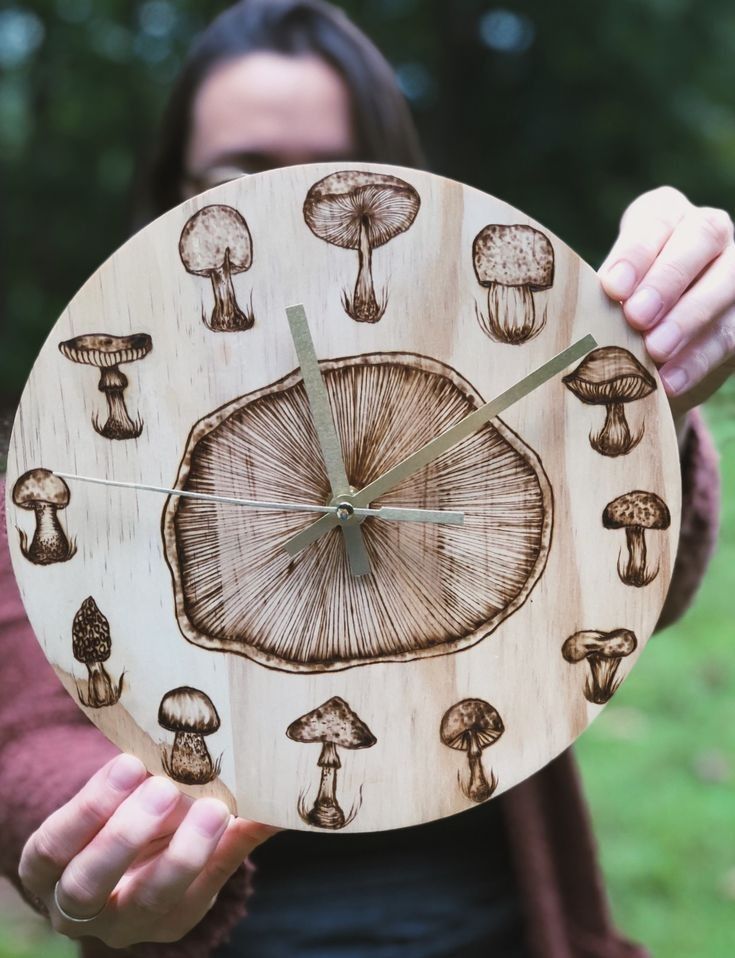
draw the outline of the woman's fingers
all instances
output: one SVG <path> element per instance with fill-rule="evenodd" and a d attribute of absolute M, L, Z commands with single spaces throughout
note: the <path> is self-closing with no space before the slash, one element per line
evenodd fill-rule
<path fill-rule="evenodd" d="M 721 314 L 695 338 L 689 342 L 658 370 L 665 384 L 667 395 L 674 398 L 686 393 L 691 405 L 702 402 L 718 388 L 735 370 L 735 306 Z"/>

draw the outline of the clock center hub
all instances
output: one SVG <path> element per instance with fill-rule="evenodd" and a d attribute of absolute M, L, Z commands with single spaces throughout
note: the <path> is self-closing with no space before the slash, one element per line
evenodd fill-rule
<path fill-rule="evenodd" d="M 360 524 L 364 521 L 364 517 L 355 515 L 354 512 L 355 507 L 352 494 L 358 492 L 354 487 L 350 487 L 350 492 L 337 495 L 330 500 L 329 504 L 337 507 L 336 517 L 341 526 L 351 526 Z"/>

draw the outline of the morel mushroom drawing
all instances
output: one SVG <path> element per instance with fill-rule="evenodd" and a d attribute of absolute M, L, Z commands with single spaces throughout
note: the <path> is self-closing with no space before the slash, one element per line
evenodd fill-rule
<path fill-rule="evenodd" d="M 473 263 L 478 282 L 488 289 L 487 316 L 476 305 L 476 314 L 481 327 L 491 339 L 509 344 L 523 344 L 538 335 L 546 324 L 546 308 L 538 318 L 533 295 L 554 285 L 554 251 L 549 239 L 537 229 L 522 224 L 509 225 L 489 224 L 478 233 L 473 242 Z"/>
<path fill-rule="evenodd" d="M 496 709 L 485 700 L 471 698 L 462 700 L 447 710 L 442 719 L 440 729 L 441 741 L 451 748 L 468 752 L 469 780 L 466 784 L 458 773 L 460 787 L 467 798 L 478 803 L 485 801 L 491 797 L 498 784 L 497 778 L 492 771 L 489 783 L 482 767 L 482 753 L 484 749 L 494 744 L 504 732 L 504 725 L 500 716 Z"/>
<path fill-rule="evenodd" d="M 72 626 L 73 654 L 76 660 L 87 666 L 88 677 L 86 694 L 77 684 L 78 696 L 83 705 L 93 708 L 97 708 L 115 704 L 119 699 L 123 688 L 124 672 L 121 676 L 118 684 L 115 689 L 103 664 L 111 655 L 111 637 L 108 619 L 100 611 L 93 597 L 89 596 L 83 602 L 75 615 Z"/>
<path fill-rule="evenodd" d="M 214 305 L 210 318 L 203 312 L 202 319 L 209 329 L 216 331 L 242 331 L 252 328 L 255 320 L 251 305 L 244 311 L 238 305 L 231 275 L 247 271 L 252 266 L 253 254 L 251 234 L 244 218 L 237 210 L 230 206 L 215 204 L 204 207 L 190 217 L 182 231 L 179 242 L 179 254 L 185 268 L 191 274 L 211 279 L 214 296 Z"/>
<path fill-rule="evenodd" d="M 228 509 L 206 499 L 171 497 L 165 505 L 162 526 L 166 556 L 172 576 L 177 620 L 184 637 L 203 648 L 244 655 L 270 668 L 310 673 L 452 653 L 481 641 L 524 602 L 543 572 L 551 538 L 553 494 L 540 461 L 534 452 L 498 418 L 380 498 L 376 504 L 465 511 L 465 525 L 403 523 L 367 518 L 361 526 L 372 568 L 370 589 L 351 576 L 339 528 L 331 530 L 293 559 L 281 546 L 314 519 L 307 514 Z M 208 414 L 191 429 L 175 485 L 177 489 L 265 500 L 329 502 L 331 490 L 299 371 Z M 413 354 L 375 353 L 320 363 L 344 454 L 347 477 L 356 488 L 363 487 L 481 405 L 482 400 L 469 383 L 444 364 Z"/>
<path fill-rule="evenodd" d="M 319 790 L 312 809 L 306 809 L 303 792 L 299 799 L 299 814 L 304 822 L 323 828 L 340 829 L 353 820 L 359 809 L 359 800 L 347 817 L 341 808 L 336 797 L 337 771 L 342 765 L 336 747 L 354 750 L 372 747 L 377 741 L 371 731 L 342 698 L 334 696 L 320 706 L 291 723 L 285 732 L 289 738 L 299 743 L 320 743 L 322 747 L 317 764 L 321 769 Z"/>
<path fill-rule="evenodd" d="M 663 500 L 654 493 L 638 490 L 634 490 L 615 499 L 606 506 L 602 515 L 602 524 L 607 529 L 625 528 L 628 553 L 628 562 L 623 570 L 618 560 L 618 575 L 624 583 L 637 587 L 645 586 L 655 579 L 658 573 L 658 564 L 653 572 L 647 568 L 647 549 L 645 537 L 645 530 L 666 530 L 671 522 L 669 510 Z"/>
<path fill-rule="evenodd" d="M 70 491 L 64 480 L 43 468 L 36 468 L 28 471 L 18 478 L 14 486 L 12 496 L 14 504 L 24 510 L 34 511 L 36 523 L 34 534 L 29 546 L 26 533 L 19 528 L 20 546 L 23 556 L 34 564 L 43 565 L 66 561 L 76 554 L 75 540 L 69 541 L 60 523 L 57 512 L 66 508 L 70 500 Z"/>
<path fill-rule="evenodd" d="M 563 377 L 562 381 L 579 400 L 588 405 L 606 405 L 606 417 L 601 432 L 589 434 L 590 445 L 600 454 L 610 457 L 625 455 L 638 445 L 644 433 L 644 424 L 636 435 L 632 436 L 625 415 L 624 404 L 644 398 L 657 388 L 654 378 L 629 351 L 620 347 L 610 346 L 595 349 L 584 358 L 573 372 Z"/>
<path fill-rule="evenodd" d="M 204 737 L 217 731 L 220 726 L 220 718 L 211 700 L 203 691 L 184 685 L 168 692 L 163 697 L 159 706 L 158 721 L 162 727 L 175 733 L 174 742 L 170 758 L 164 749 L 162 763 L 167 774 L 177 781 L 187 784 L 205 784 L 215 778 L 220 772 L 221 758 L 213 763 L 205 742 Z"/>
<path fill-rule="evenodd" d="M 141 333 L 128 336 L 114 336 L 106 334 L 87 334 L 59 343 L 59 349 L 66 358 L 76 363 L 94 366 L 100 370 L 99 390 L 105 394 L 108 410 L 108 419 L 101 427 L 96 413 L 92 420 L 95 431 L 106 438 L 114 440 L 123 440 L 135 438 L 141 434 L 144 424 L 140 417 L 133 421 L 129 416 L 124 399 L 124 392 L 128 384 L 128 379 L 119 369 L 120 365 L 136 361 L 145 357 L 152 350 L 152 338 L 147 334 Z"/>
<path fill-rule="evenodd" d="M 419 210 L 420 198 L 413 186 L 398 177 L 373 172 L 341 171 L 330 175 L 314 184 L 308 192 L 303 209 L 305 221 L 315 235 L 326 242 L 344 248 L 358 251 L 358 273 L 352 297 L 347 291 L 343 291 L 342 303 L 347 314 L 356 321 L 374 323 L 381 319 L 387 305 L 387 295 L 383 294 L 380 302 L 376 299 L 372 273 L 372 252 L 376 248 L 384 245 L 411 226 Z"/>
<path fill-rule="evenodd" d="M 612 696 L 619 686 L 621 680 L 616 678 L 621 659 L 631 654 L 637 648 L 637 639 L 632 631 L 625 629 L 617 629 L 609 632 L 595 631 L 579 631 L 568 637 L 562 647 L 562 655 L 567 662 L 576 663 L 586 659 L 590 670 L 584 689 L 584 696 L 594 704 L 605 704 Z"/>

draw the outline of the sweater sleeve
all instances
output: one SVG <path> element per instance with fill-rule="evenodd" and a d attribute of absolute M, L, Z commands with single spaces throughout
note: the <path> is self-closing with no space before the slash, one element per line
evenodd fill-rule
<path fill-rule="evenodd" d="M 0 647 L 3 661 L 0 670 L 0 869 L 29 904 L 40 912 L 44 907 L 24 890 L 18 878 L 18 862 L 25 842 L 49 814 L 69 800 L 96 771 L 119 751 L 85 716 L 64 689 L 46 659 L 26 617 L 11 568 L 6 529 L 4 482 L 0 480 Z M 136 946 L 127 953 L 143 958 L 201 958 L 220 944 L 244 913 L 250 882 L 250 867 L 244 864 L 223 888 L 214 907 L 192 931 L 176 944 Z M 86 938 L 84 953 L 101 957 L 109 951 L 101 943 Z M 109 950 L 110 955 L 122 956 L 123 952 Z"/>

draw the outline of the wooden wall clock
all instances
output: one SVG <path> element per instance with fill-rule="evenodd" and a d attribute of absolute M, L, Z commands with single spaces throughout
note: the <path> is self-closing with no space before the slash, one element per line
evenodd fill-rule
<path fill-rule="evenodd" d="M 529 776 L 574 741 L 626 677 L 654 627 L 668 588 L 678 540 L 680 485 L 677 446 L 666 397 L 641 341 L 602 292 L 594 271 L 548 230 L 492 196 L 432 174 L 384 166 L 319 164 L 244 177 L 186 202 L 137 234 L 92 276 L 59 319 L 33 368 L 15 422 L 8 465 L 7 511 L 14 568 L 33 629 L 66 689 L 107 736 L 194 795 L 216 794 L 243 816 L 289 828 L 364 831 L 411 825 L 472 808 Z"/>

